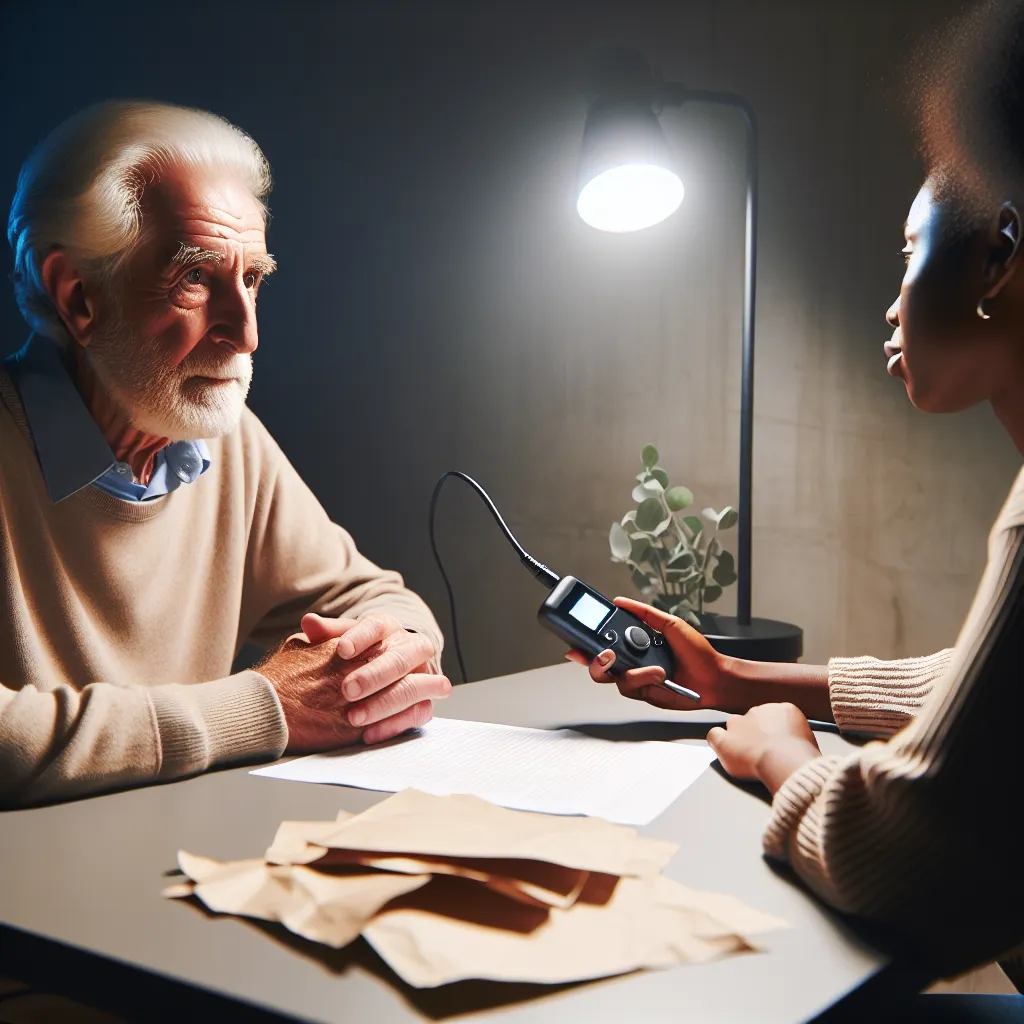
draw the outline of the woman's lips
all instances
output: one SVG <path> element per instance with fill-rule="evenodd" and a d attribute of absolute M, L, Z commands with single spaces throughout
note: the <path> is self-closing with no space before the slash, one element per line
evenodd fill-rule
<path fill-rule="evenodd" d="M 887 368 L 887 372 L 892 375 L 897 375 L 894 370 L 902 363 L 903 355 L 902 347 L 900 342 L 893 338 L 886 342 L 883 347 L 885 353 L 888 358 Z"/>

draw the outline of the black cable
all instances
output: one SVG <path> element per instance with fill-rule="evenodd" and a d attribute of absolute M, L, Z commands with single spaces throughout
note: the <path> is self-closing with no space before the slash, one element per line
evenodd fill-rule
<path fill-rule="evenodd" d="M 518 541 L 483 487 L 471 477 L 459 471 L 446 471 L 437 481 L 431 499 L 429 513 L 429 536 L 432 552 L 445 585 L 448 595 L 454 645 L 463 683 L 469 681 L 465 667 L 458 630 L 455 601 L 452 586 L 445 570 L 437 547 L 435 535 L 435 513 L 438 500 L 444 482 L 451 476 L 462 480 L 473 488 L 485 503 L 506 538 L 515 549 L 521 561 L 536 579 L 551 590 L 561 578 L 545 565 L 532 557 Z"/>

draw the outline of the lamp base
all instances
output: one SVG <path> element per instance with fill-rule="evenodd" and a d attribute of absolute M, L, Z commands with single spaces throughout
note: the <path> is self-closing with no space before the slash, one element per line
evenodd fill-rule
<path fill-rule="evenodd" d="M 771 662 L 796 662 L 803 654 L 803 630 L 796 625 L 771 619 L 752 618 L 749 625 L 739 625 L 735 617 L 705 612 L 699 616 L 701 623 L 701 631 L 715 649 L 724 654 L 748 660 Z"/>

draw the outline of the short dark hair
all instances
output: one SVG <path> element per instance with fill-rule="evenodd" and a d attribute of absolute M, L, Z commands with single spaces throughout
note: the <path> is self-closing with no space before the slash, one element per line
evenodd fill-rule
<path fill-rule="evenodd" d="M 1024 0 L 982 0 L 919 46 L 912 77 L 913 92 L 918 121 L 920 149 L 938 198 L 947 200 L 965 226 L 985 220 L 1002 201 L 1011 199 L 1024 204 Z"/>

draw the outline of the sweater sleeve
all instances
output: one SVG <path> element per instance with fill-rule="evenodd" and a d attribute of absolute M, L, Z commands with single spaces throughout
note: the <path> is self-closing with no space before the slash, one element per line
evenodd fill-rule
<path fill-rule="evenodd" d="M 443 641 L 441 630 L 426 604 L 406 586 L 399 572 L 383 569 L 360 553 L 350 533 L 331 521 L 325 510 L 257 419 L 249 414 L 249 428 L 256 431 L 262 460 L 248 548 L 243 620 L 252 624 L 247 638 L 265 647 L 271 648 L 298 630 L 302 615 L 312 611 L 328 617 L 344 616 L 357 617 L 373 612 L 389 613 L 409 630 L 426 635 L 434 649 L 430 670 L 439 673 Z"/>
<path fill-rule="evenodd" d="M 251 671 L 213 681 L 194 685 L 126 686 L 97 682 L 78 690 L 66 684 L 47 691 L 30 684 L 15 691 L 0 685 L 0 806 L 8 807 L 74 798 L 109 789 L 175 779 L 239 760 L 271 760 L 283 754 L 288 732 L 277 696 L 267 679 Z"/>
<path fill-rule="evenodd" d="M 987 570 L 945 672 L 910 724 L 886 743 L 873 742 L 850 756 L 817 758 L 793 774 L 777 792 L 764 841 L 766 855 L 787 862 L 826 901 L 843 911 L 875 919 L 904 933 L 942 974 L 949 975 L 990 960 L 1024 942 L 1024 833 L 1018 822 L 1019 783 L 1024 776 L 1024 748 L 1019 737 L 1024 701 L 1021 696 L 1024 668 L 1024 530 L 1018 522 L 992 532 Z"/>
<path fill-rule="evenodd" d="M 912 720 L 950 663 L 954 650 L 950 648 L 929 656 L 888 661 L 867 657 L 831 659 L 828 664 L 829 695 L 835 721 L 841 730 L 889 736 L 897 732 Z"/>

